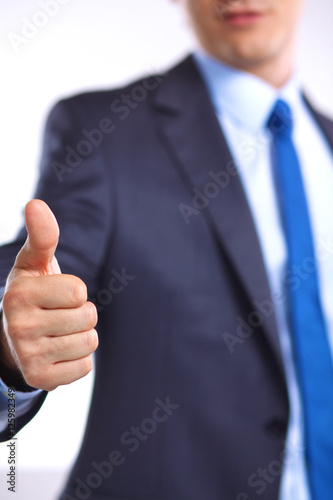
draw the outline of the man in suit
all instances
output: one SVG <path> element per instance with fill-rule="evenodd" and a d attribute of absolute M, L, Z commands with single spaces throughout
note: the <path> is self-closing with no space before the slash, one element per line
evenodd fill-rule
<path fill-rule="evenodd" d="M 17 241 L 0 249 L 1 281 L 3 285 L 12 265 L 3 301 L 2 372 L 3 395 L 9 385 L 17 390 L 17 431 L 38 411 L 48 391 L 84 376 L 91 368 L 91 355 L 98 343 L 96 327 L 98 311 L 99 348 L 96 352 L 96 380 L 84 442 L 61 499 L 250 500 L 318 500 L 314 471 L 318 463 L 309 459 L 302 386 L 294 355 L 298 350 L 287 314 L 292 307 L 286 285 L 303 290 L 319 270 L 323 313 L 330 331 L 330 295 L 333 284 L 331 207 L 333 123 L 317 113 L 303 97 L 293 73 L 296 31 L 303 0 L 257 1 L 180 0 L 199 41 L 200 50 L 166 74 L 142 80 L 120 90 L 79 95 L 58 103 L 50 114 L 46 128 L 41 174 L 34 200 L 25 210 L 28 239 L 22 230 Z M 316 256 L 285 272 L 291 248 L 276 187 L 275 166 L 270 155 L 278 118 L 267 130 L 278 99 L 287 101 L 294 115 L 293 135 L 308 196 Z M 5 421 L 1 438 L 8 439 L 12 434 Z M 283 152 L 292 148 L 285 138 Z M 327 460 L 328 475 L 333 468 Z"/>

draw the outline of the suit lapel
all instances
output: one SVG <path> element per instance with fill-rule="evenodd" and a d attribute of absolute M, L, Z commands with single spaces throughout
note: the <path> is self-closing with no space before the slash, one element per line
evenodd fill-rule
<path fill-rule="evenodd" d="M 235 170 L 233 160 L 217 119 L 205 86 L 191 57 L 172 71 L 159 88 L 153 98 L 153 105 L 158 112 L 158 121 L 160 133 L 182 176 L 193 194 L 193 188 L 197 188 L 202 194 L 212 180 L 211 171 L 218 175 L 223 180 L 218 195 L 211 199 L 207 207 L 202 210 L 202 215 L 207 221 L 234 268 L 250 301 L 261 302 L 270 298 L 270 290 L 259 243 L 254 224 L 240 179 Z M 263 326 L 265 333 L 282 369 L 281 354 L 275 317 L 274 313 L 264 320 Z M 253 304 L 251 312 L 257 307 Z"/>

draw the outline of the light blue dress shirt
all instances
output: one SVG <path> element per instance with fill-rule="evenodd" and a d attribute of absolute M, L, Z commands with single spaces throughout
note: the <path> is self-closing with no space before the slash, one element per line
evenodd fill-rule
<path fill-rule="evenodd" d="M 282 89 L 278 91 L 263 80 L 248 73 L 236 70 L 224 65 L 202 53 L 197 53 L 195 57 L 199 69 L 206 83 L 218 119 L 237 167 L 254 221 L 262 251 L 271 290 L 272 301 L 274 304 L 289 396 L 290 408 L 290 415 L 285 446 L 286 454 L 282 471 L 279 500 L 310 500 L 310 495 L 304 457 L 303 418 L 300 396 L 293 358 L 291 338 L 286 312 L 287 306 L 286 291 L 283 287 L 283 277 L 286 270 L 287 254 L 285 238 L 281 222 L 274 182 L 270 155 L 271 145 L 271 135 L 265 126 L 277 99 L 281 98 L 288 102 L 293 112 L 294 120 L 293 140 L 298 152 L 306 189 L 313 231 L 323 306 L 328 329 L 331 351 L 333 356 L 333 199 L 333 159 L 332 150 L 304 102 L 301 93 L 300 88 L 295 77 Z M 306 279 L 306 269 L 299 269 L 296 279 Z"/>

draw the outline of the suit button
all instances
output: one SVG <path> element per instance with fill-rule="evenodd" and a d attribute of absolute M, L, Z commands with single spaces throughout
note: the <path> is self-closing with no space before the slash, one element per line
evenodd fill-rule
<path fill-rule="evenodd" d="M 287 425 L 286 421 L 282 420 L 283 419 L 275 418 L 277 419 L 273 419 L 267 423 L 264 427 L 266 432 L 270 435 L 274 437 L 280 437 L 286 435 Z"/>

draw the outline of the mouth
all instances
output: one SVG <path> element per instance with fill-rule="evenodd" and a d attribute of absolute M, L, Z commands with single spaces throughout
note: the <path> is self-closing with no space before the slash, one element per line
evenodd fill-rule
<path fill-rule="evenodd" d="M 264 15 L 262 12 L 246 11 L 241 11 L 239 12 L 228 12 L 224 13 L 223 17 L 223 21 L 228 25 L 234 27 L 248 27 L 253 25 L 263 19 Z"/>

